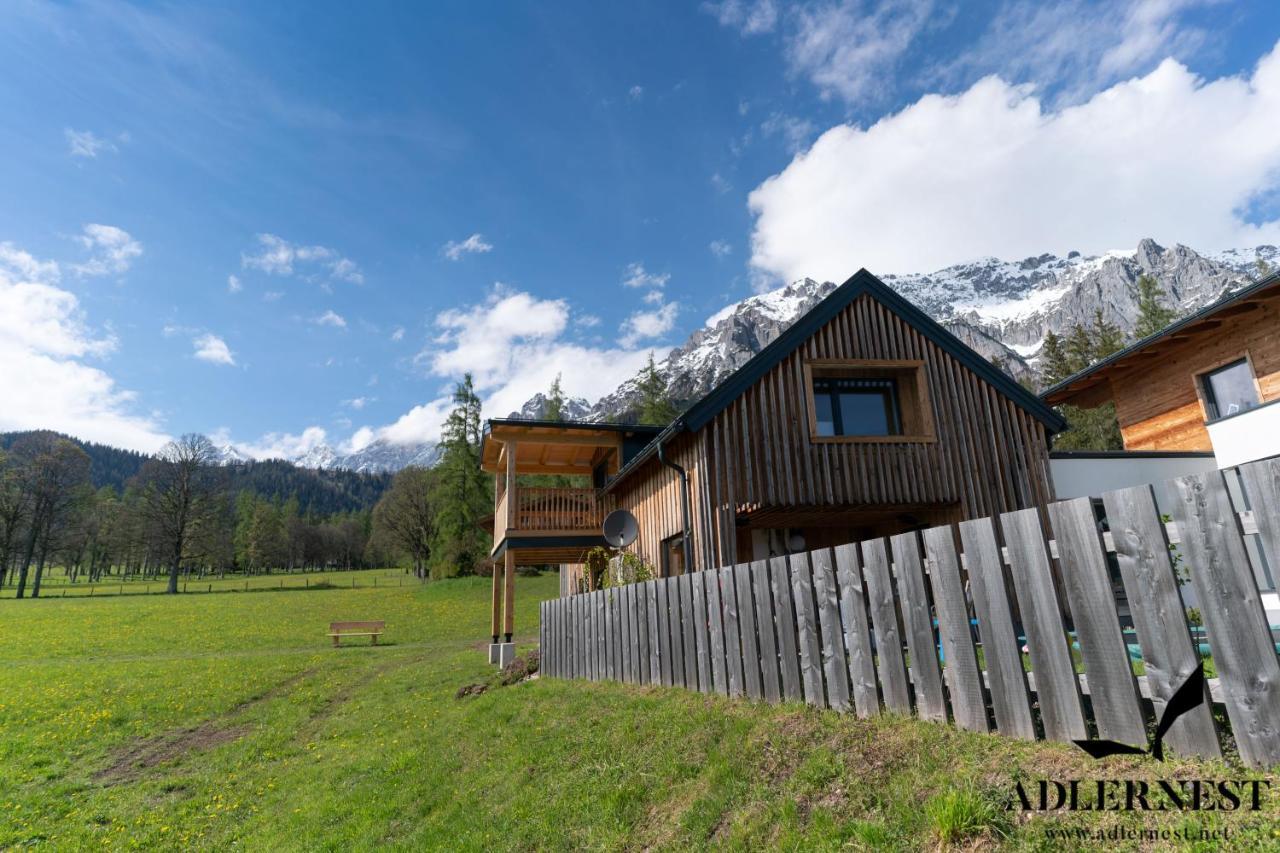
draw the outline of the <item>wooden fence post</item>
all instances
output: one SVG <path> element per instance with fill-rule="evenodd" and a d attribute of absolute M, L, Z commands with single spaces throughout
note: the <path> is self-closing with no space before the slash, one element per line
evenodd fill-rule
<path fill-rule="evenodd" d="M 825 548 L 812 552 L 811 560 L 819 633 L 822 649 L 822 666 L 825 677 L 827 700 L 832 708 L 841 712 L 848 712 L 851 708 L 848 664 L 845 648 L 843 627 L 840 617 L 838 592 L 831 550 Z"/>
<path fill-rule="evenodd" d="M 991 519 L 986 518 L 962 522 L 959 527 L 974 606 L 977 615 L 992 699 L 998 728 L 1003 733 L 1025 739 L 1034 739 L 1035 731 L 1030 712 L 1028 693 L 1019 645 L 1013 626 L 1000 558 Z"/>
<path fill-rule="evenodd" d="M 775 626 L 775 619 L 768 563 L 762 560 L 753 562 L 750 567 L 755 604 L 755 613 L 761 666 L 762 690 L 765 700 L 775 704 L 781 699 L 779 664 Z"/>
<path fill-rule="evenodd" d="M 822 662 L 809 553 L 791 555 L 791 577 L 796 615 L 801 674 L 805 701 L 809 704 L 821 707 L 826 704 L 822 674 Z"/>
<path fill-rule="evenodd" d="M 888 557 L 884 539 L 878 538 L 861 543 L 865 581 L 872 619 L 872 627 L 876 642 L 877 669 L 886 707 L 895 713 L 907 714 L 911 712 L 909 692 L 902 652 L 902 641 L 899 631 Z"/>
<path fill-rule="evenodd" d="M 1038 700 L 1046 737 L 1062 741 L 1084 740 L 1088 735 L 1073 659 L 1053 582 L 1039 510 L 1030 508 L 1001 515 L 1001 523 L 1035 679 Z"/>
<path fill-rule="evenodd" d="M 1280 763 L 1280 666 L 1243 541 L 1239 520 L 1231 506 L 1222 472 L 1216 471 L 1174 479 L 1177 496 L 1173 513 L 1180 537 L 1179 549 L 1184 554 L 1198 598 L 1236 743 L 1243 761 L 1253 767 L 1273 767 Z"/>
<path fill-rule="evenodd" d="M 1147 729 L 1130 660 L 1120 627 L 1100 533 L 1090 497 L 1049 504 L 1048 510 L 1057 544 L 1065 589 L 1079 641 L 1095 717 L 1101 737 L 1141 746 L 1147 745 Z"/>
<path fill-rule="evenodd" d="M 742 696 L 744 691 L 744 674 L 741 643 L 739 629 L 737 596 L 732 565 L 718 569 L 723 610 L 723 621 L 728 689 L 728 695 L 732 697 Z"/>
<path fill-rule="evenodd" d="M 800 674 L 798 645 L 792 589 L 787 557 L 781 556 L 770 559 L 769 564 L 769 578 L 777 624 L 779 667 L 782 686 L 782 697 L 789 701 L 803 701 L 803 691 Z"/>
<path fill-rule="evenodd" d="M 871 631 L 867 614 L 866 599 L 857 547 L 853 542 L 835 548 L 842 626 L 847 648 L 847 661 L 851 693 L 858 716 L 864 718 L 879 714 L 880 708 L 874 657 L 871 645 Z"/>
<path fill-rule="evenodd" d="M 897 535 L 890 538 L 894 575 L 896 581 L 911 662 L 910 670 L 914 687 L 917 713 L 922 719 L 945 722 L 947 713 L 928 597 L 925 586 L 918 538 L 918 534 L 912 532 Z"/>

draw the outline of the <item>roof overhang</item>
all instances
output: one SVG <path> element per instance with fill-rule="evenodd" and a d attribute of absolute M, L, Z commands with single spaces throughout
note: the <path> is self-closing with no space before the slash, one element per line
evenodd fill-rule
<path fill-rule="evenodd" d="M 1165 356 L 1170 349 L 1197 337 L 1214 333 L 1232 318 L 1248 314 L 1260 309 L 1267 303 L 1280 297 L 1280 273 L 1275 273 L 1230 294 L 1153 335 L 1146 337 L 1041 392 L 1041 399 L 1051 405 L 1074 405 L 1089 409 L 1113 400 L 1111 380 L 1129 371 L 1152 364 Z"/>
<path fill-rule="evenodd" d="M 522 474 L 590 475 L 594 467 L 611 455 L 620 459 L 623 439 L 633 435 L 648 436 L 655 434 L 659 428 L 624 424 L 545 421 L 513 419 L 490 419 L 486 424 L 481 446 L 481 468 L 492 473 L 506 471 L 507 457 L 514 447 L 515 471 Z"/>

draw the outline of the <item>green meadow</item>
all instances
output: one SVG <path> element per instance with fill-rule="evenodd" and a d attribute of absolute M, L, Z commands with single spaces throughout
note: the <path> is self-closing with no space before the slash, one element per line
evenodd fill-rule
<path fill-rule="evenodd" d="M 868 721 L 794 706 L 773 707 L 666 689 L 536 679 L 502 687 L 484 658 L 490 581 L 478 578 L 391 586 L 393 575 L 365 572 L 323 588 L 185 595 L 101 595 L 0 602 L 0 849 L 40 848 L 345 850 L 382 848 L 491 850 L 727 847 L 731 848 L 840 849 L 1164 847 L 1166 843 L 1050 839 L 1047 829 L 1227 830 L 1241 847 L 1279 846 L 1274 791 L 1260 813 L 1028 816 L 1006 809 L 1015 782 L 1052 778 L 1258 778 L 1229 766 L 1126 758 L 1097 763 L 1067 745 L 1025 743 L 887 716 Z M 383 618 L 388 630 L 378 648 L 359 638 L 335 651 L 326 635 L 328 621 Z M 518 626 L 533 637 L 538 600 L 556 594 L 556 577 L 518 579 Z M 459 699 L 459 688 L 477 683 L 488 689 Z"/>

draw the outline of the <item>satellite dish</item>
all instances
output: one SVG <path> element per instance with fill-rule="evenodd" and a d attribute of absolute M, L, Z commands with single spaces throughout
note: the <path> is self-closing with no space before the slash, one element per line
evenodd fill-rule
<path fill-rule="evenodd" d="M 622 509 L 611 511 L 603 521 L 603 536 L 610 545 L 616 548 L 624 548 L 634 542 L 638 535 L 638 524 L 635 518 L 629 511 Z"/>

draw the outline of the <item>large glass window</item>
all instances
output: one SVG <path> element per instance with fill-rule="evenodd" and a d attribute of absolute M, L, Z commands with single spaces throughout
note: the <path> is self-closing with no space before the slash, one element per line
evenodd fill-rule
<path fill-rule="evenodd" d="M 890 436 L 902 434 L 902 421 L 896 380 L 892 378 L 851 378 L 817 377 L 813 380 L 813 392 L 818 436 Z"/>
<path fill-rule="evenodd" d="M 1203 374 L 1201 378 L 1209 419 L 1216 419 L 1232 415 L 1252 409 L 1260 404 L 1253 372 L 1246 358 L 1240 360 Z"/>

